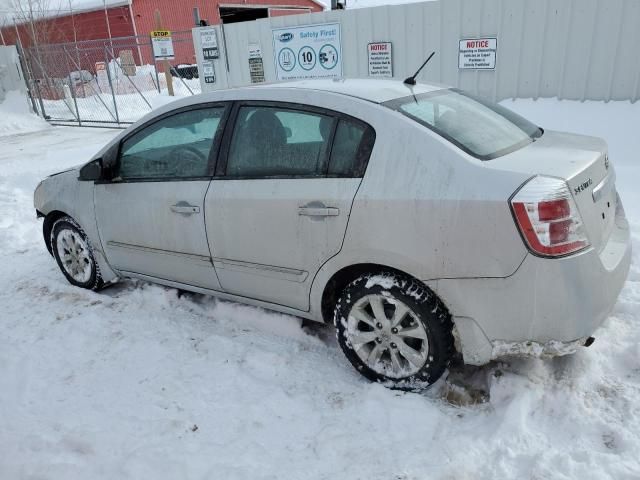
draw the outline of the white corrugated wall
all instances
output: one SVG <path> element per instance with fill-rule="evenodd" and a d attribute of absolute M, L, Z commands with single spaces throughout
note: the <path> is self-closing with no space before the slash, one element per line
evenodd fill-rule
<path fill-rule="evenodd" d="M 234 86 L 249 84 L 248 43 L 260 43 L 262 50 L 266 81 L 276 81 L 271 29 L 289 26 L 337 22 L 341 24 L 343 73 L 345 77 L 364 77 L 368 76 L 367 43 L 377 41 L 391 41 L 393 46 L 393 74 L 399 80 L 413 73 L 433 49 L 437 54 L 418 79 L 443 83 L 459 87 L 493 99 L 553 97 L 581 100 L 637 100 L 640 95 L 640 0 L 441 0 L 428 2 L 271 18 L 223 26 L 229 63 L 228 84 Z M 496 70 L 458 70 L 458 47 L 460 38 L 494 37 L 498 39 Z"/>
<path fill-rule="evenodd" d="M 17 51 L 15 46 L 0 46 L 0 101 L 4 100 L 6 92 L 12 90 L 18 90 L 25 91 L 26 87 L 23 80 Z"/>

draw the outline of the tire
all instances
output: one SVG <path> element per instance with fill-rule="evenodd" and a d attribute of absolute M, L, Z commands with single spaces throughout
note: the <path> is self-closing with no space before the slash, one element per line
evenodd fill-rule
<path fill-rule="evenodd" d="M 451 316 L 445 306 L 431 290 L 416 280 L 391 272 L 363 275 L 350 283 L 341 293 L 334 310 L 334 324 L 339 345 L 349 361 L 363 376 L 372 381 L 383 383 L 393 388 L 412 390 L 426 387 L 437 381 L 446 371 L 455 352 Z"/>
<path fill-rule="evenodd" d="M 80 226 L 70 216 L 64 216 L 55 221 L 51 229 L 50 242 L 52 252 L 61 271 L 68 281 L 75 286 L 96 291 L 102 288 L 104 284 L 90 241 Z"/>

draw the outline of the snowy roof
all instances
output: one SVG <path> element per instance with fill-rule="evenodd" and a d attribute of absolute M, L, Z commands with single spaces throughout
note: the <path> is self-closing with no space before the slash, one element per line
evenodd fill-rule
<path fill-rule="evenodd" d="M 51 18 L 89 11 L 101 10 L 105 8 L 110 8 L 130 5 L 131 0 L 32 0 L 32 9 L 34 13 L 34 18 Z M 0 19 L 5 24 L 19 23 L 24 16 L 23 12 L 27 11 L 28 7 L 23 0 L 0 0 Z"/>
<path fill-rule="evenodd" d="M 74 13 L 90 11 L 107 8 L 127 5 L 131 4 L 132 0 L 32 0 L 33 4 L 37 6 L 34 10 L 38 11 L 38 6 L 45 6 L 46 13 L 42 16 L 53 17 L 67 15 L 72 12 Z M 346 8 L 350 9 L 421 2 L 434 0 L 346 0 Z M 16 15 L 20 13 L 20 8 L 16 8 L 15 4 L 24 0 L 0 0 L 0 22 L 3 18 L 6 23 L 12 23 Z M 330 9 L 331 0 L 310 0 L 326 9 Z"/>

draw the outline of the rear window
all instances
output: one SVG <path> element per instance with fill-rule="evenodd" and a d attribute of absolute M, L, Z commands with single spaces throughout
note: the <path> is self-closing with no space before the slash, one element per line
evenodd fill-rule
<path fill-rule="evenodd" d="M 542 129 L 511 111 L 498 105 L 454 89 L 450 89 L 396 99 L 386 103 L 387 107 L 394 109 L 434 131 L 468 153 L 482 160 L 487 160 L 501 156 L 523 147 L 542 135 Z"/>

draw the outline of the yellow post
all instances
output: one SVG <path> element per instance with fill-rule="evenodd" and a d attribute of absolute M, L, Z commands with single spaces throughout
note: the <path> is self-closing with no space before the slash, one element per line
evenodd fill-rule
<path fill-rule="evenodd" d="M 174 96 L 173 84 L 170 64 L 168 59 L 163 59 L 163 64 L 168 93 L 170 96 Z M 163 30 L 163 28 L 160 10 L 156 9 L 154 13 L 155 29 L 158 30 Z"/>

